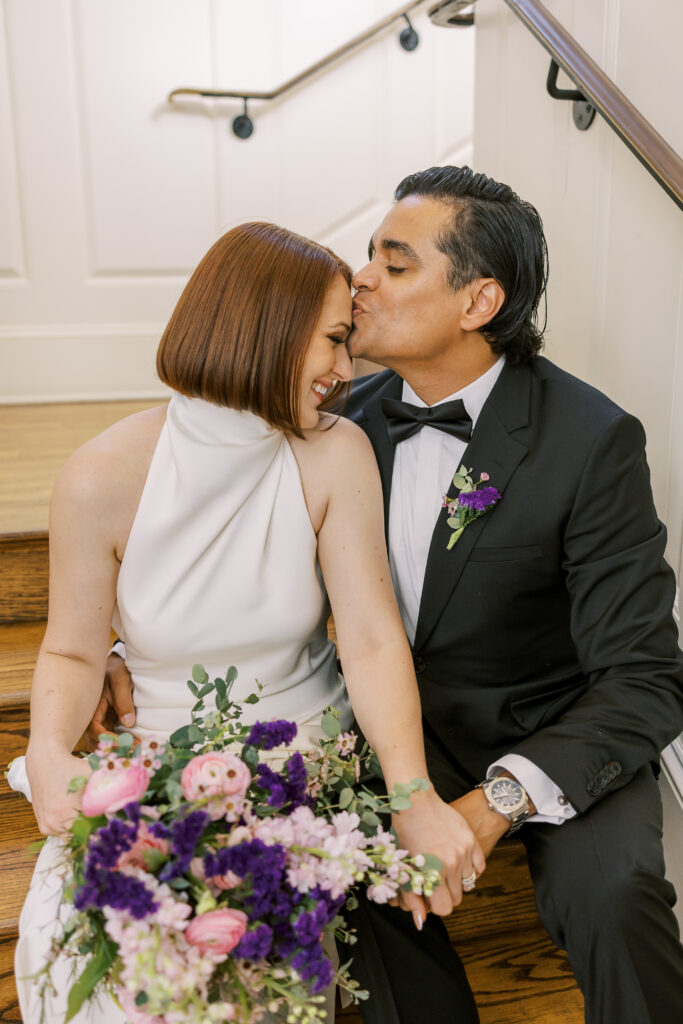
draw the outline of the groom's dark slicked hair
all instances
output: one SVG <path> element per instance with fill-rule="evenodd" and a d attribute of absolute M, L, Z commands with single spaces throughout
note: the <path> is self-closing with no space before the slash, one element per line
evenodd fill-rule
<path fill-rule="evenodd" d="M 504 355 L 511 364 L 528 362 L 542 349 L 545 324 L 538 326 L 538 307 L 546 287 L 548 275 L 548 254 L 541 218 L 534 207 L 521 199 L 511 188 L 467 167 L 439 166 L 409 175 L 398 186 L 393 197 L 397 201 L 415 195 L 439 200 L 453 206 L 453 217 L 436 240 L 437 246 L 450 260 L 449 285 L 456 291 L 477 278 L 494 278 L 505 292 L 505 299 L 499 311 L 482 330 L 494 353 Z"/>

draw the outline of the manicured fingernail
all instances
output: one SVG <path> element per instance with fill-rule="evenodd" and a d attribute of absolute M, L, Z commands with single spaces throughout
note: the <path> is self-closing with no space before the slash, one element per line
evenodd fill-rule
<path fill-rule="evenodd" d="M 422 931 L 424 922 L 422 912 L 413 911 L 413 916 L 414 924 L 418 931 Z"/>
<path fill-rule="evenodd" d="M 135 725 L 135 714 L 129 713 L 122 716 L 121 721 L 123 725 L 129 727 Z"/>

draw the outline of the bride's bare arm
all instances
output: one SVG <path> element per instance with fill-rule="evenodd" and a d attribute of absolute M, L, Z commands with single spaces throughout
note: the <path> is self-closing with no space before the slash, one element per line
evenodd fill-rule
<path fill-rule="evenodd" d="M 48 624 L 36 665 L 31 695 L 31 729 L 26 764 L 36 816 L 41 831 L 48 834 L 59 832 L 74 813 L 78 798 L 66 793 L 69 780 L 77 774 L 87 774 L 87 764 L 70 753 L 92 717 L 100 697 L 109 643 L 119 564 L 166 410 L 155 409 L 131 416 L 83 446 L 68 460 L 57 479 L 50 508 L 50 584 Z"/>
<path fill-rule="evenodd" d="M 421 708 L 412 658 L 395 599 L 384 539 L 381 485 L 372 449 L 365 435 L 353 424 L 342 420 L 325 436 L 327 469 L 318 466 L 328 490 L 327 506 L 318 537 L 319 559 L 330 598 L 344 674 L 353 708 L 362 730 L 378 754 L 388 787 L 399 781 L 407 782 L 416 777 L 427 777 L 421 719 Z M 461 878 L 484 870 L 485 864 L 478 842 L 462 817 L 438 798 L 432 786 L 428 791 L 414 795 L 412 811 L 402 813 L 395 823 L 401 839 L 412 851 L 434 852 L 444 861 L 446 886 L 440 886 L 431 901 L 433 910 L 444 915 L 461 900 Z"/>
<path fill-rule="evenodd" d="M 31 731 L 26 760 L 35 814 L 42 833 L 58 833 L 74 813 L 77 798 L 67 794 L 68 779 L 84 772 L 85 763 L 70 754 L 90 719 L 98 702 L 108 647 L 118 568 L 116 553 L 117 503 L 108 500 L 107 462 L 95 446 L 87 446 L 71 457 L 60 474 L 53 493 L 50 514 L 50 583 L 48 624 L 36 665 L 31 695 Z"/>

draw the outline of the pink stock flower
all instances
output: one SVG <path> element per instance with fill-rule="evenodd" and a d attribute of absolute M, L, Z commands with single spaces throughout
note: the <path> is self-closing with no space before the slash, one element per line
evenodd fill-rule
<path fill-rule="evenodd" d="M 94 817 L 103 814 L 110 814 L 122 808 L 128 803 L 140 800 L 147 790 L 149 783 L 148 773 L 139 765 L 131 764 L 127 767 L 115 766 L 111 768 L 100 768 L 91 775 L 83 792 L 82 811 L 87 817 Z"/>
<path fill-rule="evenodd" d="M 210 952 L 227 954 L 238 944 L 247 929 L 248 917 L 244 912 L 232 909 L 218 909 L 195 917 L 190 923 L 185 932 L 185 937 L 188 943 L 197 947 L 203 955 Z"/>
<path fill-rule="evenodd" d="M 181 787 L 186 800 L 193 801 L 205 798 L 221 798 L 244 795 L 251 781 L 251 774 L 249 769 L 239 757 L 228 752 L 216 751 L 193 757 L 184 768 L 181 777 Z M 207 806 L 208 812 L 215 821 L 224 816 L 226 812 L 225 799 L 212 799 Z"/>
<path fill-rule="evenodd" d="M 148 870 L 144 858 L 145 851 L 157 850 L 164 854 L 168 852 L 169 845 L 167 840 L 155 836 L 150 832 L 146 822 L 140 821 L 137 837 L 132 847 L 122 853 L 117 862 L 116 867 L 120 870 L 125 867 L 133 867 Z"/>
<path fill-rule="evenodd" d="M 117 998 L 123 1010 L 131 1024 L 163 1024 L 163 1018 L 158 1016 L 152 1016 L 136 1005 L 134 995 L 121 985 L 116 991 Z"/>

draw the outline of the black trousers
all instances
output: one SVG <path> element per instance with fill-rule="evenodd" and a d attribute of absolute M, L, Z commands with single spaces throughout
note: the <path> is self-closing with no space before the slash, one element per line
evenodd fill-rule
<path fill-rule="evenodd" d="M 671 1024 L 683 1020 L 683 950 L 673 909 L 676 897 L 672 886 L 664 877 L 661 798 L 651 766 L 645 766 L 626 786 L 603 799 L 587 812 L 561 825 L 527 824 L 518 833 L 526 846 L 539 915 L 556 945 L 566 951 L 585 1000 L 586 1024 Z M 369 903 L 363 896 L 348 922 L 358 930 L 358 943 L 340 952 L 354 958 L 351 973 L 371 995 L 359 1008 L 365 1024 L 477 1024 L 479 1017 L 460 959 L 452 949 L 442 920 L 430 914 L 421 933 L 415 929 L 410 915 L 399 909 Z M 434 737 L 426 736 L 430 775 L 441 796 L 450 801 L 472 788 L 474 781 L 450 757 Z"/>

